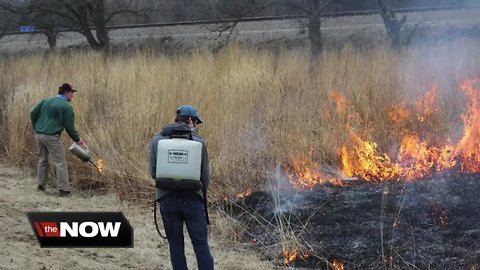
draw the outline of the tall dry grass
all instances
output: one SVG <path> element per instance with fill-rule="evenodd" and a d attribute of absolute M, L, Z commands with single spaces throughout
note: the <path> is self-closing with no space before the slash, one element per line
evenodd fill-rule
<path fill-rule="evenodd" d="M 32 106 L 43 98 L 55 95 L 59 84 L 65 81 L 72 82 L 79 90 L 73 101 L 78 131 L 92 151 L 94 159 L 104 159 L 105 176 L 97 176 L 93 168 L 69 155 L 69 164 L 73 184 L 110 188 L 127 198 L 151 198 L 154 183 L 149 177 L 147 162 L 150 139 L 164 124 L 172 121 L 177 107 L 183 103 L 196 106 L 206 123 L 199 127 L 200 134 L 205 137 L 209 147 L 212 178 L 212 198 L 221 198 L 248 189 L 264 188 L 267 171 L 300 153 L 307 154 L 314 160 L 338 165 L 337 149 L 347 140 L 345 126 L 348 121 L 361 136 L 378 141 L 381 147 L 388 147 L 401 130 L 395 130 L 388 113 L 394 104 L 420 96 L 428 90 L 433 82 L 438 82 L 440 91 L 438 108 L 435 119 L 423 126 L 411 126 L 419 132 L 432 132 L 445 137 L 458 135 L 465 98 L 456 88 L 462 79 L 480 76 L 480 49 L 478 40 L 468 40 L 427 48 L 408 49 L 400 52 L 381 47 L 367 51 L 359 51 L 347 46 L 340 50 L 326 52 L 317 69 L 310 69 L 307 53 L 302 51 L 287 51 L 276 53 L 243 48 L 233 45 L 215 54 L 201 51 L 178 57 L 169 57 L 141 51 L 129 57 L 117 56 L 106 59 L 94 53 L 75 53 L 63 55 L 12 57 L 1 61 L 0 66 L 1 141 L 3 150 L 10 161 L 19 164 L 35 166 L 36 153 L 29 116 Z M 336 112 L 335 104 L 330 97 L 332 89 L 346 97 L 348 115 L 357 115 L 354 120 Z M 72 141 L 64 134 L 66 146 Z"/>

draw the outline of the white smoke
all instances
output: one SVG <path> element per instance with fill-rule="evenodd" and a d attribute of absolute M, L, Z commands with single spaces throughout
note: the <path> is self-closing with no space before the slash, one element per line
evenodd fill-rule
<path fill-rule="evenodd" d="M 284 170 L 282 169 L 280 164 L 277 164 L 276 168 L 272 171 L 268 173 L 267 184 L 266 189 L 272 196 L 274 203 L 274 214 L 283 213 L 290 213 L 301 206 L 306 197 L 307 193 L 294 189 L 292 185 L 289 183 L 288 176 Z"/>

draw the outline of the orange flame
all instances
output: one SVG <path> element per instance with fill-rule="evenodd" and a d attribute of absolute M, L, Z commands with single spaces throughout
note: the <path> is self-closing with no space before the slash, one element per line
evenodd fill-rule
<path fill-rule="evenodd" d="M 341 167 L 344 174 L 345 175 L 350 177 L 354 175 L 353 169 L 351 166 L 351 159 L 348 153 L 346 146 L 345 145 L 340 148 L 339 154 L 341 161 Z"/>
<path fill-rule="evenodd" d="M 251 189 L 246 189 L 248 190 L 235 194 L 232 198 L 232 195 L 229 199 L 229 197 L 223 197 L 224 202 L 229 202 L 227 201 L 242 199 L 248 196 L 252 193 Z"/>
<path fill-rule="evenodd" d="M 411 180 L 430 176 L 433 171 L 439 172 L 454 167 L 457 163 L 456 159 L 459 157 L 462 170 L 468 172 L 480 172 L 480 145 L 474 138 L 480 137 L 480 89 L 474 87 L 480 80 L 468 80 L 461 84 L 460 88 L 470 99 L 469 105 L 462 117 L 464 124 L 464 136 L 456 146 L 448 144 L 443 146 L 435 146 L 423 141 L 416 134 L 409 134 L 404 136 L 401 141 L 396 161 L 392 162 L 388 155 L 377 153 L 377 143 L 361 139 L 348 125 L 349 134 L 355 145 L 353 152 L 355 155 L 349 154 L 344 145 L 341 151 L 341 167 L 344 173 L 357 175 L 366 180 L 394 180 L 401 178 Z M 434 105 L 438 88 L 435 83 L 430 91 L 426 93 L 420 101 L 415 102 L 415 106 L 419 112 L 416 116 L 420 121 L 435 111 Z M 401 106 L 394 110 L 396 119 L 400 119 L 409 115 Z"/>
<path fill-rule="evenodd" d="M 398 105 L 393 105 L 393 107 L 391 111 L 387 113 L 392 121 L 397 124 L 404 122 L 409 118 L 411 114 L 404 106 Z"/>
<path fill-rule="evenodd" d="M 422 141 L 415 135 L 407 135 L 403 137 L 398 155 L 398 159 L 401 165 L 400 174 L 404 179 L 411 180 L 416 179 L 424 177 L 429 174 L 435 163 L 432 158 L 431 152 L 427 146 L 426 142 Z"/>
<path fill-rule="evenodd" d="M 312 160 L 303 155 L 301 155 L 294 158 L 288 165 L 284 165 L 284 168 L 287 173 L 288 179 L 290 183 L 294 188 L 299 189 L 305 189 L 309 190 L 313 189 L 316 185 L 329 183 L 329 184 L 337 186 L 342 186 L 346 184 L 339 180 L 334 177 L 328 176 L 320 171 L 319 166 Z"/>
<path fill-rule="evenodd" d="M 411 119 L 412 114 L 415 114 L 418 121 L 423 122 L 437 110 L 435 107 L 437 97 L 438 89 L 438 84 L 434 83 L 431 87 L 431 89 L 420 98 L 415 101 L 414 102 L 415 113 L 407 108 L 405 99 L 398 104 L 394 104 L 389 112 L 387 113 L 390 118 L 395 124 L 399 124 L 407 122 Z"/>
<path fill-rule="evenodd" d="M 438 220 L 439 225 L 445 226 L 446 224 L 447 226 L 447 214 L 445 209 L 441 209 L 435 202 L 433 202 L 432 207 L 432 216 L 435 222 L 437 222 Z"/>
<path fill-rule="evenodd" d="M 462 170 L 473 173 L 480 172 L 480 145 L 478 140 L 480 137 L 480 89 L 474 87 L 480 84 L 480 79 L 476 80 L 467 80 L 460 85 L 460 89 L 470 100 L 466 111 L 462 116 L 464 127 L 464 135 L 456 147 L 454 153 L 460 157 Z"/>
<path fill-rule="evenodd" d="M 103 173 L 103 161 L 104 160 L 100 159 L 99 160 L 98 159 L 96 163 L 97 169 L 99 174 L 102 175 Z"/>
<path fill-rule="evenodd" d="M 334 258 L 332 262 L 333 269 L 336 270 L 344 270 L 344 267 L 343 262 L 342 262 L 339 260 L 335 258 Z"/>
<path fill-rule="evenodd" d="M 345 97 L 338 93 L 338 92 L 334 90 L 332 91 L 331 91 L 330 95 L 335 104 L 336 104 L 337 110 L 340 114 L 344 114 L 346 111 L 346 105 L 347 103 Z"/>
<path fill-rule="evenodd" d="M 246 197 L 250 195 L 253 192 L 249 189 L 245 190 L 247 191 L 241 192 L 239 193 L 234 196 L 238 199 L 241 199 Z"/>
<path fill-rule="evenodd" d="M 389 155 L 381 152 L 376 142 L 362 138 L 349 123 L 345 124 L 350 143 L 341 146 L 338 151 L 340 167 L 342 174 L 349 177 L 357 176 L 364 180 L 373 181 L 395 180 L 400 179 L 413 180 L 431 176 L 434 172 L 441 172 L 454 167 L 459 164 L 462 171 L 472 173 L 480 172 L 480 126 L 480 79 L 467 80 L 460 84 L 459 88 L 467 97 L 469 101 L 466 109 L 462 116 L 464 131 L 463 136 L 456 144 L 446 143 L 442 145 L 422 139 L 414 131 L 402 132 L 406 134 L 401 139 L 398 146 L 389 150 L 396 155 Z M 300 156 L 291 161 L 288 165 L 284 166 L 287 170 L 290 182 L 297 188 L 311 189 L 318 184 L 340 182 L 334 178 L 324 175 L 320 170 L 318 164 L 307 158 Z M 387 113 L 394 123 L 405 123 L 415 116 L 418 124 L 422 123 L 436 112 L 436 98 L 438 91 L 438 86 L 435 82 L 429 91 L 414 102 L 414 106 L 408 109 L 403 102 L 398 105 L 394 105 L 392 111 Z M 341 114 L 346 115 L 347 105 L 346 99 L 336 91 L 331 91 L 331 97 L 337 107 L 337 111 Z"/>
<path fill-rule="evenodd" d="M 283 252 L 284 262 L 285 265 L 288 265 L 297 259 L 298 255 L 298 250 L 296 249 L 292 249 L 294 250 L 286 250 Z"/>
<path fill-rule="evenodd" d="M 292 248 L 294 249 L 288 249 L 284 250 L 282 254 L 283 256 L 284 264 L 287 265 L 291 264 L 293 262 L 299 258 L 305 260 L 310 256 L 310 252 L 307 250 L 300 250 L 296 248 Z"/>
<path fill-rule="evenodd" d="M 363 140 L 356 134 L 354 133 L 353 128 L 347 127 L 350 136 L 353 140 L 356 146 L 355 151 L 355 158 L 351 157 L 352 164 L 347 165 L 354 169 L 353 170 L 354 174 L 365 180 L 381 180 L 394 179 L 398 178 L 399 172 L 398 165 L 394 164 L 387 155 L 378 153 L 377 144 L 374 142 Z"/>
<path fill-rule="evenodd" d="M 422 98 L 419 99 L 414 102 L 416 110 L 424 115 L 428 115 L 436 111 L 437 110 L 435 107 L 438 90 L 438 84 L 434 82 L 431 88 L 428 92 L 424 94 Z"/>

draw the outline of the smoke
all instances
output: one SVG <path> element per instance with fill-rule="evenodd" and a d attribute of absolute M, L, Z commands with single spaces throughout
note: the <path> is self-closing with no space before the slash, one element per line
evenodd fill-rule
<path fill-rule="evenodd" d="M 476 7 L 480 7 L 480 2 L 477 0 L 464 0 L 463 3 L 464 1 L 464 5 L 466 5 Z"/>
<path fill-rule="evenodd" d="M 283 170 L 281 165 L 277 163 L 277 166 L 267 174 L 267 180 L 266 188 L 267 192 L 271 194 L 274 206 L 274 214 L 282 216 L 284 214 L 291 215 L 299 212 L 303 209 L 314 208 L 318 210 L 319 205 L 311 205 L 312 202 L 319 199 L 326 199 L 333 193 L 335 193 L 336 188 L 329 188 L 322 184 L 318 184 L 312 190 L 295 188 L 290 182 L 287 173 Z"/>
<path fill-rule="evenodd" d="M 267 183 L 266 190 L 271 193 L 274 204 L 274 214 L 285 213 L 290 213 L 301 206 L 306 199 L 307 193 L 295 190 L 289 182 L 286 172 L 282 169 L 279 163 L 272 172 L 271 170 L 267 175 Z"/>
<path fill-rule="evenodd" d="M 459 89 L 459 85 L 463 80 L 477 78 L 480 74 L 478 66 L 478 40 L 471 31 L 472 27 L 476 22 L 478 28 L 479 22 L 470 21 L 471 11 L 453 11 L 455 18 L 461 17 L 464 12 L 467 19 L 460 24 L 452 21 L 444 21 L 434 24 L 420 26 L 418 32 L 413 37 L 398 66 L 397 75 L 400 83 L 401 81 L 400 96 L 406 100 L 413 100 L 425 94 L 434 84 L 438 85 L 437 108 L 448 112 L 442 116 L 448 119 L 440 119 L 448 123 L 446 127 L 451 138 L 458 138 L 463 130 L 461 116 L 467 101 L 465 96 Z M 405 32 L 411 31 L 406 28 Z"/>

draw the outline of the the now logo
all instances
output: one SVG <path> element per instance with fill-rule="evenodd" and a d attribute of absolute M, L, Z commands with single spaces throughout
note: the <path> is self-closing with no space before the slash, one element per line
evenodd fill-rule
<path fill-rule="evenodd" d="M 34 226 L 37 232 L 40 237 L 79 237 L 79 235 L 82 237 L 95 237 L 99 235 L 99 233 L 101 237 L 117 237 L 118 235 L 121 224 L 121 222 L 97 222 L 86 222 L 78 223 L 80 222 L 72 222 L 71 224 L 66 222 L 60 222 L 59 224 L 55 222 L 33 222 Z"/>
<path fill-rule="evenodd" d="M 133 230 L 128 221 L 121 212 L 28 212 L 27 216 L 41 247 L 133 247 Z"/>

